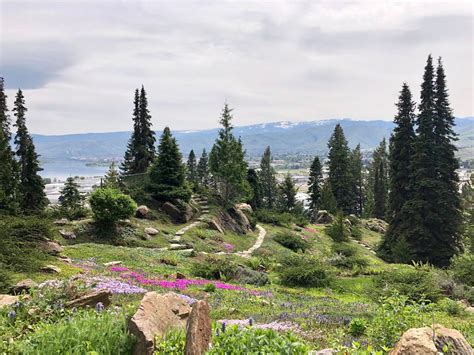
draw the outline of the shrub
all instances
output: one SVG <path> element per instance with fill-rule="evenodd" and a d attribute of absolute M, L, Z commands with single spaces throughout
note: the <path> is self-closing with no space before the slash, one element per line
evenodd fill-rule
<path fill-rule="evenodd" d="M 298 214 L 286 213 L 282 213 L 272 210 L 264 209 L 260 209 L 255 212 L 255 216 L 258 221 L 265 223 L 272 224 L 278 226 L 288 226 L 293 223 L 302 226 L 306 226 L 309 222 L 306 216 Z"/>
<path fill-rule="evenodd" d="M 278 270 L 280 280 L 283 285 L 290 286 L 317 287 L 326 287 L 330 285 L 332 279 L 327 266 L 321 264 L 317 259 L 310 257 L 303 257 L 294 255 L 295 256 L 282 260 L 281 265 Z"/>
<path fill-rule="evenodd" d="M 245 284 L 249 284 L 253 285 L 260 286 L 266 285 L 269 281 L 269 277 L 265 272 L 257 271 L 251 269 L 246 267 L 239 266 L 237 269 L 233 278 L 241 283 Z"/>
<path fill-rule="evenodd" d="M 359 254 L 356 247 L 351 245 L 347 243 L 334 243 L 332 246 L 332 251 L 336 254 L 329 259 L 330 264 L 335 267 L 351 269 L 356 267 L 363 268 L 368 267 L 369 263 L 367 259 Z"/>
<path fill-rule="evenodd" d="M 352 319 L 349 325 L 349 328 L 348 333 L 353 336 L 355 337 L 359 337 L 365 334 L 367 328 L 367 324 L 366 320 L 359 318 L 355 318 L 353 319 Z"/>
<path fill-rule="evenodd" d="M 362 240 L 362 230 L 359 226 L 355 225 L 356 226 L 352 226 L 350 233 L 351 232 L 352 239 L 353 238 L 358 241 Z"/>
<path fill-rule="evenodd" d="M 294 233 L 288 232 L 281 232 L 277 234 L 276 234 L 273 239 L 280 244 L 285 247 L 295 252 L 301 251 L 304 252 L 309 248 L 309 243 L 298 235 Z"/>
<path fill-rule="evenodd" d="M 462 314 L 464 310 L 464 307 L 459 303 L 455 301 L 448 298 L 446 298 L 439 302 L 439 305 L 440 309 L 452 316 L 458 316 Z"/>
<path fill-rule="evenodd" d="M 0 293 L 7 293 L 12 285 L 12 280 L 9 274 L 5 269 L 5 265 L 2 265 L 0 262 Z"/>
<path fill-rule="evenodd" d="M 204 290 L 206 292 L 211 293 L 216 291 L 216 286 L 214 284 L 210 283 L 205 285 Z"/>
<path fill-rule="evenodd" d="M 235 276 L 236 265 L 232 261 L 227 258 L 220 257 L 209 255 L 203 259 L 196 261 L 192 266 L 192 275 L 208 279 L 221 280 L 229 280 Z"/>
<path fill-rule="evenodd" d="M 451 266 L 453 273 L 454 279 L 459 282 L 461 282 L 469 286 L 474 287 L 474 254 L 467 253 L 460 255 L 453 258 L 452 266 Z"/>
<path fill-rule="evenodd" d="M 386 295 L 391 292 L 396 291 L 402 295 L 407 296 L 411 301 L 419 302 L 425 299 L 432 301 L 436 301 L 440 299 L 441 295 L 440 288 L 436 281 L 436 276 L 430 268 L 425 266 L 419 267 L 412 267 L 406 266 L 404 267 L 391 269 L 383 272 L 378 275 L 374 276 L 374 287 L 372 291 L 374 295 Z"/>
<path fill-rule="evenodd" d="M 92 210 L 94 218 L 99 224 L 106 225 L 115 225 L 118 220 L 123 219 L 127 219 L 133 215 L 137 207 L 136 203 L 128 196 L 115 189 L 104 188 L 102 189 L 98 189 L 92 193 L 89 200 Z"/>
<path fill-rule="evenodd" d="M 338 214 L 335 219 L 333 223 L 329 226 L 325 228 L 325 233 L 330 237 L 336 242 L 343 242 L 348 240 L 349 238 L 349 232 L 347 227 L 345 223 L 344 222 L 344 218 L 342 214 Z"/>

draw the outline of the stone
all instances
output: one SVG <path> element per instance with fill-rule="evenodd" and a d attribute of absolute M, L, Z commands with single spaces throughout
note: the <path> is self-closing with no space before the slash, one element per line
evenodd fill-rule
<path fill-rule="evenodd" d="M 148 227 L 144 229 L 145 233 L 146 234 L 152 236 L 156 235 L 160 232 L 156 229 L 151 227 Z"/>
<path fill-rule="evenodd" d="M 110 290 L 104 289 L 98 290 L 90 291 L 80 297 L 68 302 L 66 306 L 71 308 L 75 307 L 77 308 L 86 307 L 90 307 L 94 308 L 100 302 L 105 307 L 109 306 L 111 303 L 110 299 L 112 294 Z"/>
<path fill-rule="evenodd" d="M 177 272 L 176 275 L 176 279 L 186 279 L 186 277 L 183 273 Z"/>
<path fill-rule="evenodd" d="M 438 324 L 434 324 L 432 327 L 412 328 L 403 333 L 400 339 L 390 353 L 392 355 L 415 355 L 419 354 L 436 355 L 443 351 L 443 347 L 447 347 L 449 349 L 449 353 L 455 355 L 474 355 L 474 352 L 472 348 L 460 332 L 456 330 L 446 328 Z"/>
<path fill-rule="evenodd" d="M 69 263 L 72 263 L 72 259 L 68 257 L 64 256 L 58 256 L 58 259 L 63 262 L 71 264 Z"/>
<path fill-rule="evenodd" d="M 141 205 L 137 207 L 135 214 L 137 218 L 146 218 L 150 211 L 148 207 L 144 205 Z"/>
<path fill-rule="evenodd" d="M 38 286 L 38 284 L 34 281 L 30 279 L 24 279 L 26 280 L 19 281 L 16 285 L 11 288 L 12 293 L 16 295 L 19 294 L 21 294 L 23 292 L 27 292 L 32 288 L 34 288 Z"/>
<path fill-rule="evenodd" d="M 171 292 L 162 295 L 155 292 L 147 292 L 142 299 L 139 308 L 129 322 L 129 331 L 138 338 L 134 349 L 134 355 L 153 355 L 155 336 L 163 337 L 168 330 L 174 328 L 185 329 L 187 320 L 191 312 L 191 308 L 185 300 L 180 297 L 175 293 Z"/>
<path fill-rule="evenodd" d="M 335 350 L 330 348 L 326 348 L 326 349 L 311 351 L 310 350 L 309 355 L 331 355 L 336 354 L 336 352 Z"/>
<path fill-rule="evenodd" d="M 57 255 L 64 251 L 63 247 L 59 244 L 57 242 L 51 241 L 41 241 L 39 245 L 41 249 L 42 249 L 49 254 L 53 255 Z"/>
<path fill-rule="evenodd" d="M 69 240 L 72 239 L 76 239 L 76 237 L 75 233 L 71 231 L 67 231 L 63 229 L 62 228 L 59 232 L 62 237 Z"/>
<path fill-rule="evenodd" d="M 192 308 L 191 313 L 187 322 L 186 331 L 186 336 L 185 355 L 203 355 L 209 350 L 209 346 L 211 339 L 211 334 L 212 330 L 211 323 L 209 306 L 206 300 L 200 300 L 195 302 Z"/>
<path fill-rule="evenodd" d="M 165 202 L 161 207 L 163 211 L 171 217 L 171 219 L 177 222 L 181 222 L 183 218 L 182 213 L 179 209 L 178 207 L 177 207 L 173 204 L 169 202 Z"/>
<path fill-rule="evenodd" d="M 240 203 L 235 205 L 236 209 L 244 211 L 249 213 L 253 213 L 253 209 L 252 209 L 251 205 L 250 205 L 246 203 Z"/>
<path fill-rule="evenodd" d="M 362 225 L 366 228 L 372 231 L 374 231 L 383 234 L 385 233 L 388 227 L 388 223 L 383 220 L 375 218 L 371 218 L 369 219 L 365 219 L 361 221 Z"/>
<path fill-rule="evenodd" d="M 213 219 L 209 221 L 208 224 L 209 229 L 218 231 L 219 233 L 224 234 L 224 230 L 223 229 L 218 222 L 214 219 Z"/>
<path fill-rule="evenodd" d="M 47 265 L 45 266 L 40 268 L 41 271 L 48 273 L 60 273 L 61 271 L 62 270 L 58 267 L 53 265 Z"/>
<path fill-rule="evenodd" d="M 56 225 L 62 226 L 68 224 L 69 222 L 67 218 L 60 218 L 62 219 L 55 220 L 53 223 Z"/>
<path fill-rule="evenodd" d="M 189 248 L 187 245 L 183 244 L 170 244 L 169 249 L 170 250 L 181 250 Z"/>
<path fill-rule="evenodd" d="M 103 263 L 104 266 L 107 267 L 118 265 L 122 264 L 122 261 L 111 261 L 109 262 Z"/>
<path fill-rule="evenodd" d="M 319 210 L 314 217 L 314 222 L 317 224 L 329 224 L 333 222 L 334 218 L 334 216 L 327 211 L 325 210 Z"/>
<path fill-rule="evenodd" d="M 16 303 L 17 302 L 19 302 L 19 296 L 6 295 L 0 294 L 0 309 L 3 307 L 10 306 Z"/>

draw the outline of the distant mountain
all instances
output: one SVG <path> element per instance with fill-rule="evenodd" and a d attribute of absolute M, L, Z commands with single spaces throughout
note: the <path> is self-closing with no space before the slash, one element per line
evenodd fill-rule
<path fill-rule="evenodd" d="M 235 127 L 235 135 L 241 137 L 249 157 L 260 156 L 266 146 L 270 145 L 275 155 L 290 154 L 315 154 L 324 155 L 327 150 L 327 143 L 337 122 L 341 124 L 351 147 L 355 147 L 359 142 L 363 150 L 372 150 L 384 136 L 388 139 L 394 126 L 392 122 L 380 120 L 370 121 L 359 121 L 348 119 L 335 119 L 333 120 L 302 122 L 277 122 Z M 83 160 L 122 159 L 131 132 L 111 132 L 107 133 L 73 134 L 67 135 L 33 135 L 35 144 L 43 162 L 62 160 Z M 194 149 L 198 156 L 203 148 L 210 149 L 217 135 L 218 128 L 198 131 L 173 131 L 183 153 L 187 155 L 190 150 Z M 460 155 L 464 158 L 474 158 L 474 117 L 456 119 L 456 129 L 460 138 L 457 144 L 460 150 Z"/>

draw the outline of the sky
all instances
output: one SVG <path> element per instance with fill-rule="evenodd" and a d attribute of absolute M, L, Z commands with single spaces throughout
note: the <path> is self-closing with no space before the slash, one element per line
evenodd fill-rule
<path fill-rule="evenodd" d="M 168 125 L 174 130 L 192 130 L 216 127 L 225 101 L 234 109 L 234 126 L 266 122 L 318 120 L 347 117 L 355 119 L 393 119 L 399 91 L 403 82 L 408 82 L 417 101 L 426 57 L 431 53 L 435 58 L 442 56 L 446 72 L 451 102 L 456 116 L 474 116 L 474 2 L 466 0 L 394 1 L 234 1 L 214 0 L 127 1 L 83 0 L 67 1 L 31 0 L 0 0 L 0 76 L 4 76 L 11 109 L 16 89 L 23 89 L 28 109 L 27 122 L 31 133 L 58 134 L 130 130 L 134 89 L 143 85 L 147 91 L 154 129 L 159 130 Z"/>

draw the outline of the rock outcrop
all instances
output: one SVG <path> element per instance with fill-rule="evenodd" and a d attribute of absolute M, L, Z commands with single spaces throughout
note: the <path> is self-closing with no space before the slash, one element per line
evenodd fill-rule
<path fill-rule="evenodd" d="M 64 250 L 62 246 L 56 242 L 48 240 L 49 241 L 41 241 L 39 245 L 41 249 L 42 249 L 47 253 L 52 255 L 56 255 L 60 254 Z"/>
<path fill-rule="evenodd" d="M 71 308 L 76 307 L 76 308 L 87 307 L 96 307 L 97 304 L 100 303 L 105 307 L 109 306 L 111 302 L 110 298 L 112 294 L 109 290 L 104 289 L 100 290 L 91 291 L 73 300 L 68 302 L 66 305 Z"/>
<path fill-rule="evenodd" d="M 443 348 L 449 348 L 449 354 L 458 355 L 474 355 L 474 352 L 472 348 L 460 332 L 456 330 L 446 328 L 438 324 L 436 324 L 431 327 L 413 328 L 406 331 L 402 336 L 394 348 L 390 353 L 392 355 L 416 355 L 420 354 L 429 355 L 436 355 L 443 351 Z"/>
<path fill-rule="evenodd" d="M 327 211 L 325 210 L 319 210 L 315 215 L 313 219 L 315 224 L 329 224 L 333 222 L 334 218 L 334 216 Z"/>
<path fill-rule="evenodd" d="M 212 328 L 211 323 L 209 306 L 207 302 L 208 301 L 200 300 L 193 304 L 191 313 L 187 322 L 186 331 L 186 338 L 185 355 L 203 355 L 208 351 L 211 338 Z"/>
<path fill-rule="evenodd" d="M 38 285 L 36 282 L 30 279 L 24 279 L 26 280 L 19 281 L 16 285 L 12 287 L 11 292 L 16 295 L 25 292 L 29 292 L 30 289 L 33 288 L 37 287 Z"/>
<path fill-rule="evenodd" d="M 223 234 L 224 232 L 223 228 L 222 227 L 216 219 L 211 219 L 213 220 L 208 221 L 208 225 L 209 229 L 218 231 L 219 233 Z"/>
<path fill-rule="evenodd" d="M 41 266 L 40 270 L 46 273 L 60 273 L 61 271 L 62 270 L 58 267 L 54 265 L 46 265 L 42 267 Z"/>
<path fill-rule="evenodd" d="M 73 231 L 69 231 L 62 229 L 59 232 L 62 237 L 66 239 L 76 239 L 76 236 L 74 232 Z"/>
<path fill-rule="evenodd" d="M 387 231 L 388 225 L 388 223 L 383 220 L 375 218 L 370 218 L 372 219 L 365 219 L 361 220 L 361 224 L 366 228 L 373 231 L 383 234 Z"/>
<path fill-rule="evenodd" d="M 172 292 L 162 295 L 155 292 L 147 292 L 143 298 L 137 311 L 131 319 L 129 323 L 129 331 L 137 337 L 137 341 L 134 351 L 135 355 L 153 354 L 154 350 L 154 341 L 156 336 L 163 336 L 170 328 L 178 328 L 185 329 L 188 318 L 191 312 L 191 308 L 185 300 Z"/>
<path fill-rule="evenodd" d="M 188 203 L 181 201 L 177 201 L 176 204 L 169 202 L 164 203 L 161 208 L 165 213 L 169 215 L 173 222 L 180 223 L 186 223 L 192 219 L 197 212 L 197 208 L 192 206 Z"/>
<path fill-rule="evenodd" d="M 0 294 L 0 308 L 7 306 L 10 306 L 14 304 L 18 301 L 19 301 L 19 296 L 5 295 Z"/>
<path fill-rule="evenodd" d="M 144 205 L 139 205 L 141 206 L 138 206 L 136 211 L 135 214 L 137 218 L 147 218 L 148 215 L 150 211 L 148 207 Z"/>

